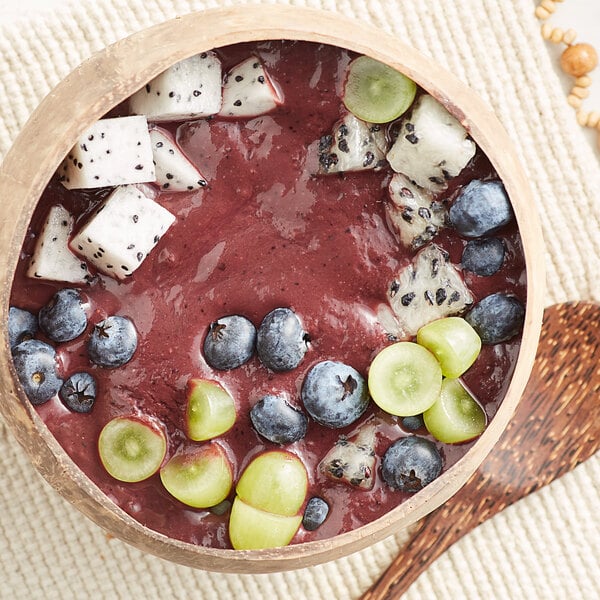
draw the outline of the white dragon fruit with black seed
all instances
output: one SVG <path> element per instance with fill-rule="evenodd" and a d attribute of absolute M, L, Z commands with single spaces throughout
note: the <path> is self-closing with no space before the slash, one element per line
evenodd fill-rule
<path fill-rule="evenodd" d="M 417 249 L 432 240 L 446 223 L 448 212 L 446 205 L 442 200 L 438 200 L 432 192 L 414 184 L 405 175 L 398 173 L 391 178 L 388 190 L 390 199 L 385 205 L 388 222 L 391 227 L 398 235 L 402 244 L 411 249 Z"/>
<path fill-rule="evenodd" d="M 448 181 L 459 174 L 473 157 L 476 151 L 476 145 L 469 137 L 467 132 L 457 119 L 439 102 L 430 95 L 424 94 L 418 98 L 411 112 L 402 122 L 398 136 L 387 155 L 387 159 L 394 171 L 402 173 L 418 185 L 434 192 L 439 192 L 446 189 Z"/>
<path fill-rule="evenodd" d="M 235 66 L 227 73 L 223 89 L 223 100 L 220 115 L 228 117 L 253 117 L 267 113 L 283 103 L 283 98 L 277 83 L 272 80 L 261 60 L 255 56 L 251 56 Z"/>
<path fill-rule="evenodd" d="M 192 191 L 207 186 L 207 181 L 176 143 L 169 132 L 157 127 L 152 127 L 150 131 L 156 176 L 156 183 L 161 189 L 174 192 L 183 191 Z"/>
<path fill-rule="evenodd" d="M 168 68 L 131 96 L 129 102 L 129 109 L 132 114 L 145 115 L 150 122 L 171 121 L 207 117 L 218 113 L 221 107 L 222 93 L 222 78 L 221 61 L 214 52 L 205 52 L 185 59 Z"/>
<path fill-rule="evenodd" d="M 325 476 L 334 481 L 345 483 L 352 486 L 367 490 L 372 488 L 375 480 L 376 466 L 375 441 L 376 443 L 375 427 L 371 425 L 364 425 L 353 440 L 344 436 L 340 437 L 319 464 L 319 469 Z"/>
<path fill-rule="evenodd" d="M 80 137 L 59 168 L 58 173 L 59 179 L 66 189 L 88 189 L 154 181 L 155 173 L 147 121 L 144 116 L 130 116 L 113 118 L 101 119 L 88 128 Z"/>
<path fill-rule="evenodd" d="M 72 253 L 68 245 L 74 223 L 74 217 L 61 205 L 54 205 L 50 209 L 45 222 L 38 236 L 33 254 L 26 275 L 31 278 L 82 284 L 93 280 L 87 269 L 87 264 Z"/>
<path fill-rule="evenodd" d="M 413 337 L 421 327 L 434 320 L 459 314 L 473 303 L 473 296 L 466 285 L 458 268 L 450 262 L 448 254 L 435 244 L 431 243 L 420 250 L 411 263 L 402 269 L 395 280 L 390 285 L 388 293 L 389 302 L 398 322 L 398 331 L 394 333 L 399 339 Z"/>
<path fill-rule="evenodd" d="M 115 189 L 98 207 L 70 243 L 71 249 L 94 265 L 100 271 L 117 279 L 123 279 L 133 274 L 175 220 L 175 216 L 156 202 L 144 195 L 140 189 L 135 186 L 123 186 Z"/>
<path fill-rule="evenodd" d="M 347 113 L 342 119 L 335 124 L 331 134 L 325 135 L 320 139 L 318 147 L 319 173 L 326 174 L 367 170 L 381 167 L 385 159 L 387 148 L 387 143 L 384 129 L 379 125 L 367 123 L 357 118 L 351 113 Z"/>

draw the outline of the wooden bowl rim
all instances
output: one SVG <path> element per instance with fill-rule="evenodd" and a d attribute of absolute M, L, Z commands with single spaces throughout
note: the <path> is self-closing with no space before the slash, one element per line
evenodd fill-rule
<path fill-rule="evenodd" d="M 12 280 L 27 227 L 41 193 L 64 156 L 74 144 L 80 132 L 173 63 L 197 53 L 235 43 L 275 39 L 295 39 L 334 45 L 371 56 L 400 70 L 443 103 L 461 121 L 491 161 L 502 180 L 512 202 L 522 238 L 526 264 L 527 290 L 526 319 L 518 361 L 506 396 L 484 434 L 458 463 L 420 492 L 378 520 L 353 531 L 329 539 L 262 551 L 240 551 L 206 548 L 175 540 L 146 528 L 110 501 L 67 456 L 26 398 L 16 379 L 11 359 L 6 328 L 1 331 L 0 371 L 5 374 L 0 384 L 3 397 L 0 411 L 35 467 L 55 489 L 91 519 L 117 537 L 141 549 L 178 563 L 209 570 L 245 573 L 273 572 L 304 567 L 332 560 L 364 548 L 413 523 L 444 502 L 465 483 L 497 441 L 513 413 L 530 374 L 540 333 L 544 302 L 544 259 L 541 227 L 528 183 L 510 139 L 490 109 L 466 86 L 427 57 L 388 33 L 328 11 L 288 6 L 247 5 L 196 12 L 160 24 L 134 34 L 93 55 L 70 74 L 42 101 L 23 129 L 0 167 L 0 190 L 4 191 L 3 225 L 0 234 L 0 272 L 3 278 L 0 318 L 7 322 Z M 56 138 L 56 122 L 65 125 L 64 137 Z M 37 149 L 39 161 L 31 161 L 31 148 Z"/>

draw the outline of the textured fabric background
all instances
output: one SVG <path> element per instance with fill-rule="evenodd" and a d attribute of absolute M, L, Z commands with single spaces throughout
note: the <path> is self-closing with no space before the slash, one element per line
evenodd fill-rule
<path fill-rule="evenodd" d="M 396 35 L 435 59 L 468 84 L 494 108 L 513 140 L 528 175 L 538 204 L 547 244 L 548 304 L 573 299 L 600 299 L 600 172 L 597 157 L 587 145 L 562 92 L 541 39 L 531 0 L 366 0 L 292 0 L 288 3 L 322 8 L 364 20 Z M 390 538 L 366 550 L 336 562 L 284 574 L 248 576 L 214 574 L 181 567 L 144 554 L 107 535 L 61 499 L 32 468 L 6 427 L 0 423 L 0 598 L 112 598 L 284 599 L 357 598 L 377 577 L 398 550 L 400 539 Z M 412 587 L 405 598 L 600 599 L 600 459 L 598 455 L 557 482 L 512 507 L 472 533 L 446 553 Z M 80 0 L 65 11 L 0 32 L 0 159 L 8 150 L 11 143 L 40 99 L 63 77 L 91 53 L 132 32 L 186 12 L 235 3 L 225 1 L 175 0 Z"/>

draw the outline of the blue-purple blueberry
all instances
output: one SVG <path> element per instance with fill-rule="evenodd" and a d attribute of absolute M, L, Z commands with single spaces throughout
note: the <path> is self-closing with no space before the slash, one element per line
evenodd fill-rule
<path fill-rule="evenodd" d="M 466 245 L 463 251 L 461 262 L 463 269 L 474 273 L 480 276 L 490 276 L 496 273 L 501 268 L 504 261 L 505 251 L 505 245 L 502 239 L 494 237 L 475 239 L 469 241 Z"/>
<path fill-rule="evenodd" d="M 495 344 L 509 340 L 522 331 L 525 315 L 525 308 L 519 299 L 515 295 L 499 292 L 485 297 L 481 300 L 466 314 L 465 319 L 475 330 L 481 339 L 483 344 Z"/>
<path fill-rule="evenodd" d="M 320 527 L 327 517 L 329 512 L 329 506 L 325 500 L 318 496 L 314 496 L 308 501 L 303 515 L 302 524 L 307 531 L 313 531 Z"/>
<path fill-rule="evenodd" d="M 270 441 L 279 444 L 288 444 L 298 441 L 306 435 L 308 420 L 304 413 L 288 404 L 282 396 L 266 395 L 255 404 L 250 411 L 250 418 L 254 427 L 259 434 Z"/>
<path fill-rule="evenodd" d="M 9 307 L 8 328 L 9 344 L 11 349 L 24 341 L 34 338 L 38 330 L 38 320 L 37 316 L 26 310 L 13 306 Z"/>
<path fill-rule="evenodd" d="M 441 473 L 443 466 L 443 460 L 435 444 L 429 440 L 415 435 L 409 435 L 398 440 L 389 446 L 383 457 L 382 464 L 382 475 L 385 482 L 393 489 L 411 493 L 417 492 L 437 478 Z"/>
<path fill-rule="evenodd" d="M 89 358 L 96 365 L 107 368 L 115 368 L 124 365 L 132 358 L 137 346 L 137 334 L 134 324 L 129 318 L 115 315 L 109 317 L 95 325 L 87 344 Z"/>
<path fill-rule="evenodd" d="M 239 367 L 248 361 L 254 353 L 256 341 L 256 327 L 246 318 L 239 315 L 230 315 L 221 318 L 211 323 L 203 346 L 205 361 L 213 368 L 219 370 L 229 370 Z"/>
<path fill-rule="evenodd" d="M 370 399 L 367 386 L 363 377 L 353 368 L 343 363 L 334 361 L 323 361 L 312 367 L 304 380 L 301 393 L 304 406 L 312 418 L 320 424 L 332 428 L 342 428 L 355 422 L 366 410 Z"/>
<path fill-rule="evenodd" d="M 78 290 L 70 288 L 65 288 L 56 292 L 47 304 L 41 308 L 38 315 L 39 325 L 43 332 L 54 342 L 65 342 L 73 340 L 83 333 L 87 325 L 87 318 L 84 301 Z"/>
<path fill-rule="evenodd" d="M 70 376 L 63 384 L 59 391 L 59 396 L 66 407 L 75 412 L 82 413 L 89 413 L 92 409 L 96 399 L 96 382 L 94 378 L 90 373 L 84 372 L 77 372 Z"/>

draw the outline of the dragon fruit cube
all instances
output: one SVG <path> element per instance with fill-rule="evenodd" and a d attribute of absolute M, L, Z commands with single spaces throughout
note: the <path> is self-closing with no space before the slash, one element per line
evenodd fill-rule
<path fill-rule="evenodd" d="M 147 197 L 140 188 L 133 186 L 122 186 L 115 189 L 99 206 L 71 242 L 70 246 L 73 251 L 85 258 L 103 273 L 120 280 L 130 276 L 141 264 L 175 220 L 175 216 L 152 199 Z"/>
<path fill-rule="evenodd" d="M 143 116 L 124 117 L 101 119 L 88 128 L 80 137 L 59 168 L 59 179 L 66 189 L 85 189 L 155 181 L 155 173 L 147 121 Z"/>
<path fill-rule="evenodd" d="M 131 114 L 145 115 L 149 121 L 159 122 L 207 117 L 218 113 L 221 107 L 222 85 L 221 61 L 214 52 L 206 52 L 185 59 L 171 66 L 131 96 L 129 104 Z"/>

